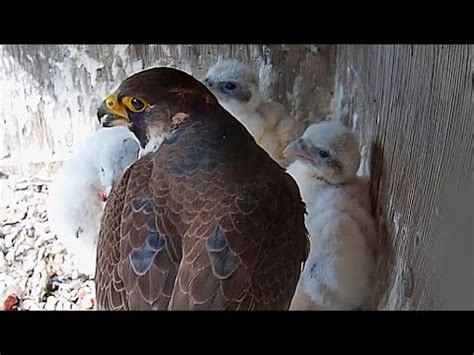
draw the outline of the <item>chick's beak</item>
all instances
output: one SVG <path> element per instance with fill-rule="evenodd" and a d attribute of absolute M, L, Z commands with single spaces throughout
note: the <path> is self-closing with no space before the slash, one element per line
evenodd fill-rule
<path fill-rule="evenodd" d="M 295 158 L 300 155 L 305 154 L 305 145 L 302 139 L 300 138 L 299 138 L 294 140 L 284 149 L 283 153 L 286 158 Z"/>
<path fill-rule="evenodd" d="M 307 144 L 305 140 L 301 138 L 298 138 L 290 143 L 285 149 L 283 153 L 287 159 L 296 160 L 300 160 L 308 162 L 314 165 L 314 158 L 311 150 L 311 146 Z"/>
<path fill-rule="evenodd" d="M 122 125 L 126 125 L 130 122 L 127 111 L 123 105 L 118 99 L 118 95 L 114 93 L 114 94 L 108 96 L 101 104 L 98 109 L 97 114 L 98 119 L 100 124 L 104 127 L 110 127 Z"/>

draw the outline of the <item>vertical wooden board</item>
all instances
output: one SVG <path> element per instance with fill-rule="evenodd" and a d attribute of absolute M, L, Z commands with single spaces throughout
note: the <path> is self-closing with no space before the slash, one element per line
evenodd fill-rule
<path fill-rule="evenodd" d="M 439 218 L 444 212 L 444 200 L 449 193 L 464 186 L 472 177 L 472 133 L 473 103 L 472 99 L 473 65 L 473 46 L 447 45 L 430 46 L 426 45 L 391 46 L 338 46 L 336 78 L 336 115 L 359 132 L 361 143 L 367 153 L 367 163 L 372 177 L 371 190 L 379 233 L 381 256 L 378 267 L 378 289 L 377 306 L 382 309 L 430 309 L 440 307 L 438 278 L 435 273 L 436 265 L 439 261 L 436 247 L 439 243 Z"/>

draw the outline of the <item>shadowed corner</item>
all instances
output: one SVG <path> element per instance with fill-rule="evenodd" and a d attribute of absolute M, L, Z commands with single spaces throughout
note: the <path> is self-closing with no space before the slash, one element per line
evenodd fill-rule
<path fill-rule="evenodd" d="M 444 310 L 474 310 L 474 254 L 472 202 L 473 194 L 472 180 L 467 182 L 446 192 L 445 207 L 437 223 L 436 231 L 437 247 L 436 263 L 439 283 L 439 303 L 438 308 Z"/>
<path fill-rule="evenodd" d="M 373 142 L 370 157 L 370 169 L 371 173 L 370 180 L 370 197 L 372 205 L 372 213 L 375 217 L 377 241 L 375 250 L 376 256 L 375 290 L 370 302 L 369 309 L 383 309 L 388 301 L 390 291 L 390 287 L 394 281 L 395 276 L 392 271 L 394 270 L 394 262 L 393 243 L 387 229 L 387 217 L 383 201 L 389 197 L 383 195 L 387 192 L 383 185 L 385 178 L 385 165 L 384 154 L 382 146 L 377 142 Z"/>

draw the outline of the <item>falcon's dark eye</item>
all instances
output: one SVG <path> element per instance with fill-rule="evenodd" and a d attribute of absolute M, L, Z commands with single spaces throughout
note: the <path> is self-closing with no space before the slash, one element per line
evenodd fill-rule
<path fill-rule="evenodd" d="M 129 96 L 125 96 L 122 100 L 123 105 L 128 109 L 133 112 L 138 113 L 144 111 L 147 106 L 147 103 L 142 100 L 138 98 Z"/>
<path fill-rule="evenodd" d="M 321 158 L 326 158 L 330 157 L 330 153 L 326 150 L 324 149 L 320 149 L 318 153 Z"/>
<path fill-rule="evenodd" d="M 145 106 L 145 104 L 140 100 L 136 98 L 132 98 L 130 101 L 131 104 L 134 110 L 135 109 L 137 111 L 141 111 Z"/>
<path fill-rule="evenodd" d="M 231 90 L 229 91 L 236 89 L 237 86 L 235 86 L 237 85 L 231 82 L 227 82 L 224 87 L 227 90 Z"/>

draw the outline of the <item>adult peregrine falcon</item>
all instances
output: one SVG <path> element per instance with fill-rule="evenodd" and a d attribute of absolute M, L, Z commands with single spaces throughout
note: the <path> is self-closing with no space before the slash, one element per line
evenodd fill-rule
<path fill-rule="evenodd" d="M 156 148 L 132 165 L 113 189 L 104 211 L 99 239 L 96 278 L 98 308 L 113 310 L 285 310 L 289 308 L 310 245 L 304 222 L 305 208 L 296 183 L 255 141 L 242 124 L 220 106 L 214 95 L 201 83 L 190 75 L 176 69 L 160 67 L 141 71 L 125 79 L 114 93 L 105 99 L 97 113 L 104 126 L 128 125 L 144 148 L 151 145 Z"/>

